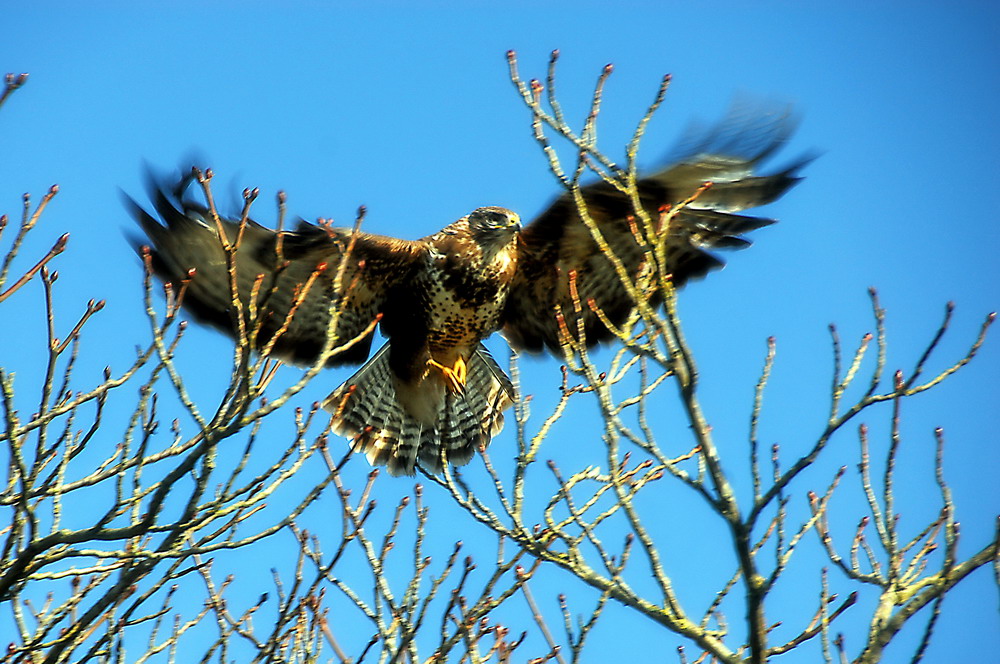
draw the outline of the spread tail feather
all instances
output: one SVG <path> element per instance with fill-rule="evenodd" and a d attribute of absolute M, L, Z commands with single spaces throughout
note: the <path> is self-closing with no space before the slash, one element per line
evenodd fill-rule
<path fill-rule="evenodd" d="M 445 393 L 439 406 L 435 426 L 426 425 L 406 411 L 397 398 L 386 344 L 353 376 L 330 395 L 323 403 L 323 408 L 332 413 L 332 427 L 334 432 L 352 439 L 352 449 L 365 453 L 371 465 L 386 465 L 391 475 L 414 475 L 417 460 L 430 472 L 442 472 L 444 462 L 459 465 L 467 463 L 480 445 L 486 446 L 503 427 L 503 411 L 513 403 L 513 388 L 509 379 L 482 345 L 470 356 L 464 392 L 457 394 Z"/>

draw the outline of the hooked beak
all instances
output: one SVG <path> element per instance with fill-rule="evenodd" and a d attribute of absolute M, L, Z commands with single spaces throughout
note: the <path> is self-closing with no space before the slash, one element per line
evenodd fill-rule
<path fill-rule="evenodd" d="M 508 223 L 507 228 L 513 233 L 519 233 L 522 229 L 521 219 L 517 213 L 511 212 L 508 216 Z"/>

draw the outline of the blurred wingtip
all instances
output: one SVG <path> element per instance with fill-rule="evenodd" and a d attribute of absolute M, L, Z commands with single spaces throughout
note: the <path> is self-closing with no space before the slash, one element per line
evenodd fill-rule
<path fill-rule="evenodd" d="M 692 121 L 686 128 L 677 144 L 668 153 L 667 163 L 690 160 L 702 155 L 709 155 L 733 157 L 751 163 L 761 162 L 787 144 L 799 125 L 801 118 L 792 103 L 758 99 L 747 95 L 739 95 L 734 98 L 722 119 L 710 124 L 703 121 Z"/>

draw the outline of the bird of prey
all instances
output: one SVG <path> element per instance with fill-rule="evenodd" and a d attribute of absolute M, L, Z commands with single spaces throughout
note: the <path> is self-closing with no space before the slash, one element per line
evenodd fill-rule
<path fill-rule="evenodd" d="M 445 464 L 464 464 L 503 427 L 503 411 L 514 402 L 512 383 L 480 342 L 498 330 L 516 350 L 562 352 L 558 311 L 573 311 L 568 274 L 573 274 L 579 302 L 592 302 L 614 326 L 623 322 L 636 305 L 567 191 L 523 229 L 518 214 L 502 207 L 480 207 L 434 234 L 413 241 L 300 222 L 294 230 L 275 231 L 251 221 L 221 218 L 183 195 L 190 176 L 176 185 L 152 187 L 151 198 L 158 220 L 129 198 L 132 214 L 149 239 L 153 270 L 164 280 L 176 284 L 189 279 L 182 305 L 194 316 L 236 337 L 231 280 L 220 231 L 235 245 L 235 283 L 244 311 L 256 311 L 256 348 L 270 347 L 272 356 L 295 363 L 315 363 L 330 346 L 329 366 L 367 362 L 324 401 L 335 432 L 351 439 L 353 449 L 365 453 L 372 465 L 386 465 L 392 475 L 413 475 L 418 462 L 428 472 L 440 472 Z M 657 235 L 673 284 L 678 286 L 724 264 L 712 251 L 748 246 L 742 235 L 774 221 L 737 213 L 773 201 L 795 183 L 804 159 L 768 175 L 754 175 L 754 169 L 787 141 L 792 124 L 786 115 L 727 121 L 688 145 L 676 161 L 636 182 L 640 205 L 655 219 L 664 208 L 681 205 L 710 181 L 711 186 L 682 208 Z M 633 203 L 614 186 L 602 181 L 580 189 L 588 215 L 631 279 L 647 268 L 647 251 L 636 236 Z M 614 337 L 599 315 L 585 304 L 581 315 L 588 345 Z M 376 321 L 388 341 L 368 360 Z"/>

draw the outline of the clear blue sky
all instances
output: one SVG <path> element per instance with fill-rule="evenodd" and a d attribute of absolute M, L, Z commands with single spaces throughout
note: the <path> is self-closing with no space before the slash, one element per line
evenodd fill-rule
<path fill-rule="evenodd" d="M 546 3 L 381 3 L 215 3 L 212 7 L 155 3 L 32 3 L 5 10 L 0 71 L 30 72 L 31 80 L 0 112 L 0 211 L 18 218 L 22 192 L 40 197 L 52 182 L 62 188 L 24 254 L 41 253 L 60 233 L 71 233 L 69 251 L 59 259 L 59 300 L 67 327 L 89 298 L 107 298 L 108 306 L 90 326 L 88 362 L 121 366 L 148 335 L 139 300 L 139 265 L 123 236 L 131 223 L 120 202 L 118 188 L 142 200 L 142 161 L 167 170 L 196 155 L 219 174 L 215 194 L 226 203 L 247 185 L 262 188 L 255 215 L 268 223 L 275 189 L 288 191 L 290 214 L 350 223 L 358 204 L 367 205 L 369 231 L 416 239 L 481 205 L 503 205 L 530 219 L 556 194 L 556 184 L 531 136 L 528 115 L 507 78 L 505 51 L 516 48 L 525 77 L 544 76 L 548 52 L 561 49 L 560 88 L 569 116 L 582 119 L 593 81 L 605 62 L 617 65 L 606 91 L 600 138 L 612 158 L 617 158 L 665 72 L 675 75 L 671 90 L 643 145 L 642 162 L 653 167 L 690 120 L 720 117 L 735 94 L 794 104 L 803 121 L 786 157 L 812 150 L 823 155 L 806 169 L 807 180 L 769 211 L 783 222 L 754 234 L 755 247 L 732 257 L 728 269 L 690 287 L 681 297 L 681 312 L 702 365 L 705 409 L 735 469 L 743 462 L 750 399 L 768 335 L 778 338 L 778 359 L 763 438 L 792 450 L 805 445 L 822 428 L 831 365 L 827 324 L 837 322 L 847 346 L 872 328 L 866 288 L 877 285 L 888 313 L 890 368 L 909 370 L 939 322 L 947 300 L 957 304 L 953 329 L 931 369 L 963 354 L 986 314 L 1000 307 L 999 210 L 1000 9 L 992 2 L 965 2 L 946 8 L 934 3 L 766 3 L 753 11 L 744 3 Z M 953 483 L 966 555 L 987 542 L 998 510 L 1000 344 L 993 337 L 975 361 L 936 393 L 910 402 L 906 432 L 909 472 L 899 478 L 903 517 L 922 524 L 938 508 L 930 476 L 934 426 L 944 426 L 949 441 L 946 470 Z M 987 570 L 980 570 L 945 604 L 941 627 L 927 661 L 985 661 L 1000 650 L 996 589 Z M 31 382 L 29 357 L 41 357 L 40 287 L 34 284 L 5 305 L 0 334 L 0 362 Z M 671 661 L 675 638 L 620 610 L 611 613 L 596 640 L 640 661 Z M 197 397 L 217 401 L 231 343 L 216 334 L 192 331 L 182 360 L 202 375 L 192 387 Z M 573 447 L 592 432 L 567 422 L 550 446 L 552 456 L 587 465 L 604 463 L 597 446 Z M 528 361 L 525 390 L 549 404 L 559 381 L 557 360 Z M 350 374 L 339 369 L 317 379 L 300 403 L 318 399 Z M 846 431 L 828 467 L 856 464 L 856 440 Z M 677 526 L 672 546 L 707 552 L 714 544 Z M 386 505 L 412 488 L 410 479 L 380 481 Z M 573 588 L 560 576 L 535 589 L 550 610 L 555 592 Z M 854 524 L 863 507 L 846 494 L 837 507 Z M 799 488 L 822 489 L 829 474 L 823 470 Z M 508 430 L 494 442 L 494 455 L 513 443 Z M 28 317 L 23 325 L 6 318 L 15 306 Z M 466 523 L 456 537 L 473 539 L 476 527 Z M 811 597 L 819 584 L 814 575 L 803 581 Z M 663 520 L 684 516 L 665 504 Z M 607 660 L 599 645 L 587 661 Z M 852 589 L 832 572 L 834 588 Z M 698 575 L 679 562 L 679 575 Z"/>

